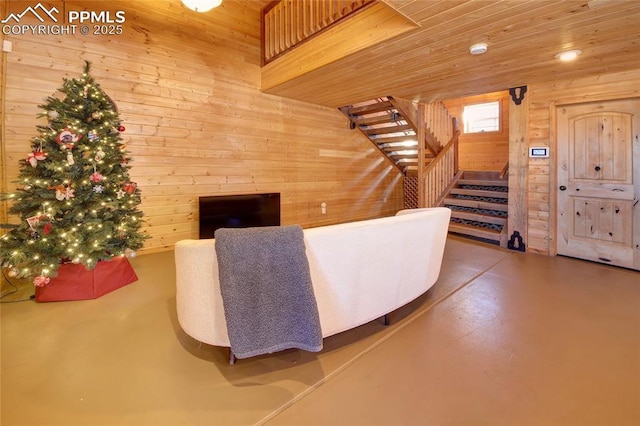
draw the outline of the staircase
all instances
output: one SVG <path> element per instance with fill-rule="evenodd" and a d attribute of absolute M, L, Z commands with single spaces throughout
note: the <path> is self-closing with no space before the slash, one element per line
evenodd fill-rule
<path fill-rule="evenodd" d="M 416 121 L 417 111 L 410 103 L 388 96 L 369 101 L 338 108 L 350 121 L 352 129 L 359 129 L 383 154 L 389 158 L 402 173 L 416 172 L 418 168 L 419 151 Z M 435 157 L 438 147 L 433 148 L 426 143 L 425 162 Z"/>
<path fill-rule="evenodd" d="M 457 171 L 457 147 L 459 131 L 456 120 L 451 117 L 442 102 L 419 106 L 407 101 L 388 96 L 339 108 L 342 113 L 349 119 L 351 128 L 360 130 L 405 176 L 405 208 L 414 208 L 422 206 L 445 206 L 453 210 L 449 232 L 486 242 L 507 247 L 508 180 L 504 178 L 506 172 Z M 420 131 L 417 122 L 422 126 Z"/>
<path fill-rule="evenodd" d="M 460 235 L 506 247 L 507 237 L 508 181 L 497 172 L 481 172 L 465 171 L 460 173 L 460 177 L 444 199 L 443 205 L 453 210 L 449 231 Z"/>

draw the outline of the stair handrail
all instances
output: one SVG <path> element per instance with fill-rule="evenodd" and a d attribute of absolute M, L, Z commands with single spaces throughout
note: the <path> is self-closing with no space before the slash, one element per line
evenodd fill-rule
<path fill-rule="evenodd" d="M 311 39 L 335 24 L 375 3 L 375 0 L 275 0 L 262 10 L 262 64 L 265 65 L 298 45 Z"/>
<path fill-rule="evenodd" d="M 505 165 L 502 169 L 499 176 L 500 176 L 501 179 L 503 179 L 506 177 L 507 177 L 509 170 L 509 162 L 507 161 Z"/>
<path fill-rule="evenodd" d="M 420 207 L 435 207 L 441 204 L 452 185 L 458 177 L 459 170 L 458 161 L 458 144 L 460 132 L 457 119 L 454 117 L 451 118 L 451 128 L 452 136 L 445 146 L 440 150 L 436 156 L 425 168 L 422 175 L 419 178 L 423 181 L 424 195 L 424 205 Z"/>

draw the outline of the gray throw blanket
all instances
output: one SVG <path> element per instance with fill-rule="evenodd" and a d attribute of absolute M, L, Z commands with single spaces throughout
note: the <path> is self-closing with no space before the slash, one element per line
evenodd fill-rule
<path fill-rule="evenodd" d="M 215 248 L 218 261 L 221 290 L 231 350 L 238 359 L 294 348 L 317 352 L 322 349 L 322 335 L 316 301 L 314 296 L 305 248 L 302 228 L 298 226 L 283 227 L 221 228 L 215 232 Z"/>

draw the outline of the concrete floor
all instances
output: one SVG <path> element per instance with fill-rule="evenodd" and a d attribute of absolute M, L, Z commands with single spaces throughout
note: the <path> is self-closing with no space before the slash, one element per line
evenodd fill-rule
<path fill-rule="evenodd" d="M 293 350 L 239 361 L 235 366 L 228 366 L 226 350 L 196 342 L 180 330 L 175 313 L 175 284 L 172 252 L 140 256 L 131 260 L 140 281 L 92 301 L 37 303 L 31 301 L 1 304 L 1 425 L 24 425 L 512 425 L 640 425 L 640 273 L 572 259 L 516 253 L 451 237 L 447 244 L 441 277 L 431 291 L 391 315 L 392 324 L 386 328 L 380 320 L 326 339 L 322 353 Z M 18 300 L 32 291 L 27 287 L 1 300 Z M 2 295 L 11 290 L 3 285 Z"/>

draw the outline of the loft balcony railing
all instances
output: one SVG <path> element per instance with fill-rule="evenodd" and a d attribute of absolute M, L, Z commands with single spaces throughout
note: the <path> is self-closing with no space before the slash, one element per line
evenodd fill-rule
<path fill-rule="evenodd" d="M 268 5 L 262 12 L 262 61 L 264 66 L 288 51 L 321 33 L 331 26 L 353 14 L 363 10 L 377 1 L 374 0 L 278 0 Z"/>

